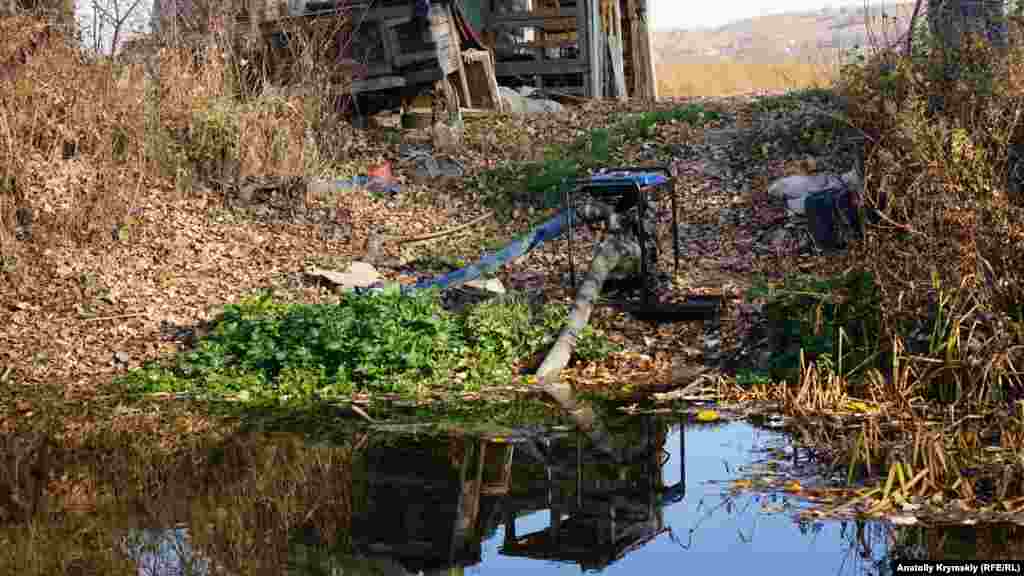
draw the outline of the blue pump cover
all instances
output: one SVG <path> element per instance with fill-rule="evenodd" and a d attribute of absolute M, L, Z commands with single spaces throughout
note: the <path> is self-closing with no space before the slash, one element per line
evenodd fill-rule
<path fill-rule="evenodd" d="M 665 174 L 658 172 L 643 172 L 617 171 L 597 174 L 590 176 L 588 180 L 595 185 L 600 184 L 620 185 L 625 184 L 635 184 L 641 187 L 655 186 L 667 183 L 668 179 Z"/>

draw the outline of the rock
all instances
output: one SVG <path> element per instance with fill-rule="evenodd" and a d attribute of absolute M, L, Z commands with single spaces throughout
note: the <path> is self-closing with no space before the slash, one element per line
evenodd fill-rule
<path fill-rule="evenodd" d="M 127 352 L 121 351 L 117 351 L 113 356 L 114 362 L 115 364 L 126 365 L 130 362 L 130 356 Z"/>
<path fill-rule="evenodd" d="M 347 290 L 357 288 L 367 288 L 381 281 L 382 277 L 372 265 L 365 262 L 357 261 L 352 263 L 345 272 L 326 270 L 314 267 L 305 271 L 306 276 L 332 284 L 342 290 Z"/>

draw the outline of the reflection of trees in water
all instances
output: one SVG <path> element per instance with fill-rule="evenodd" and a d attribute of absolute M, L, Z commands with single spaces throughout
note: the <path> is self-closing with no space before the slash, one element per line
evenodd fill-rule
<path fill-rule="evenodd" d="M 89 486 L 92 505 L 86 514 L 69 512 L 59 496 L 52 498 L 53 515 L 39 520 L 40 530 L 32 534 L 22 531 L 10 545 L 37 546 L 45 540 L 69 557 L 82 556 L 83 549 L 99 549 L 104 556 L 114 556 L 109 550 L 121 541 L 121 549 L 144 561 L 150 574 L 174 574 L 193 559 L 207 559 L 212 567 L 232 573 L 282 573 L 288 562 L 290 534 L 303 530 L 315 530 L 326 541 L 347 547 L 351 524 L 353 449 L 347 446 L 315 446 L 294 435 L 235 436 L 222 441 L 204 441 L 170 452 L 162 452 L 149 445 L 134 445 L 125 441 L 120 449 L 90 454 L 90 459 L 67 456 L 50 475 L 74 478 L 77 486 Z M 71 537 L 59 537 L 67 514 L 74 514 L 75 524 L 87 523 L 88 528 Z M 51 567 L 34 572 L 40 574 L 65 573 L 63 569 Z M 99 566 L 94 573 L 123 573 Z"/>
<path fill-rule="evenodd" d="M 217 565 L 233 573 L 282 573 L 289 561 L 289 541 L 293 532 L 314 531 L 322 541 L 347 550 L 351 531 L 353 476 L 353 450 L 346 446 L 319 446 L 307 444 L 301 436 L 281 435 L 269 439 L 256 436 L 233 439 L 209 453 L 206 460 L 197 464 L 182 462 L 179 479 L 169 485 L 164 497 L 152 501 L 169 503 L 147 513 L 147 519 L 162 527 L 187 521 L 192 544 Z"/>

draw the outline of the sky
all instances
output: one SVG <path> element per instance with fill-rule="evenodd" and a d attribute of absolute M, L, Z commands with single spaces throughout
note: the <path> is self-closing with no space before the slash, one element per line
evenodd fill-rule
<path fill-rule="evenodd" d="M 863 5 L 863 0 L 698 0 L 648 0 L 648 6 L 652 14 L 653 25 L 655 30 L 707 27 L 716 27 L 734 21 L 757 16 L 787 12 L 796 12 L 821 9 L 827 6 L 837 7 L 845 5 Z"/>

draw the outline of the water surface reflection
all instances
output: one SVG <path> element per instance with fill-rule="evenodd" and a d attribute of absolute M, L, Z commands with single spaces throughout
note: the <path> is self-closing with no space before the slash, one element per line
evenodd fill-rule
<path fill-rule="evenodd" d="M 2 573 L 37 574 L 58 573 L 168 575 L 257 574 L 554 574 L 587 571 L 615 574 L 663 573 L 667 570 L 713 569 L 724 574 L 766 569 L 766 563 L 781 563 L 789 574 L 888 574 L 888 554 L 915 557 L 1012 557 L 1021 541 L 1020 527 L 989 527 L 973 529 L 897 528 L 877 523 L 835 522 L 803 523 L 795 520 L 800 503 L 788 494 L 731 494 L 728 481 L 757 466 L 771 471 L 771 458 L 790 451 L 784 436 L 743 423 L 691 427 L 655 417 L 628 417 L 609 423 L 610 434 L 604 447 L 565 426 L 528 426 L 499 433 L 427 433 L 415 427 L 401 432 L 361 429 L 318 440 L 292 433 L 246 434 L 172 453 L 154 453 L 131 447 L 90 462 L 51 453 L 48 489 L 34 491 L 15 475 L 0 476 L 0 504 L 35 493 L 47 502 L 29 507 L 22 518 L 10 503 L 0 512 L 0 569 Z"/>

